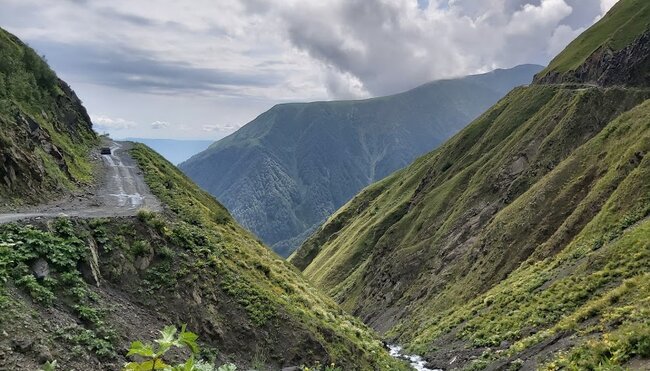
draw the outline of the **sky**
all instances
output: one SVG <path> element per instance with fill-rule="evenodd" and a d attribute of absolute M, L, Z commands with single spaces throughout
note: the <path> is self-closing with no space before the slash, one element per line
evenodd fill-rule
<path fill-rule="evenodd" d="M 110 133 L 115 138 L 132 137 L 216 140 L 233 132 L 275 104 L 284 102 L 363 98 L 397 93 L 435 79 L 450 78 L 528 63 L 546 64 L 574 38 L 600 18 L 618 0 L 155 0 L 0 0 L 0 26 L 15 34 L 45 57 L 57 74 L 72 86 L 87 107 L 97 131 Z"/>

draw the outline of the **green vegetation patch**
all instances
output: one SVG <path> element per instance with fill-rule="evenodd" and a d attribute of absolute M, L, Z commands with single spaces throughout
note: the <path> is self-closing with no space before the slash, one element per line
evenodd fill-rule
<path fill-rule="evenodd" d="M 289 328 L 311 334 L 326 351 L 328 356 L 327 363 L 344 364 L 353 369 L 377 368 L 382 369 L 404 369 L 405 365 L 391 358 L 373 332 L 358 320 L 344 313 L 329 299 L 310 286 L 291 265 L 285 262 L 237 224 L 225 209 L 211 196 L 200 189 L 172 165 L 144 145 L 136 144 L 131 152 L 143 171 L 146 180 L 154 194 L 170 208 L 171 218 L 167 221 L 161 216 L 144 212 L 138 216 L 158 230 L 165 240 L 185 250 L 190 258 L 177 269 L 186 274 L 176 274 L 177 279 L 188 279 L 205 284 L 213 281 L 238 305 L 246 311 L 252 324 L 268 330 L 272 328 Z M 206 294 L 215 287 L 199 285 Z M 305 349 L 307 356 L 313 351 Z"/>
<path fill-rule="evenodd" d="M 583 210 L 594 207 L 594 201 L 601 197 L 599 211 L 567 245 L 554 255 L 554 238 L 540 245 L 530 259 L 491 289 L 465 304 L 456 305 L 442 312 L 424 311 L 392 330 L 395 335 L 417 333 L 410 343 L 414 350 L 428 352 L 451 333 L 475 347 L 506 348 L 497 358 L 506 359 L 530 352 L 542 352 L 550 341 L 566 338 L 577 345 L 557 355 L 547 354 L 549 369 L 593 369 L 600 364 L 622 367 L 633 357 L 646 357 L 647 309 L 650 298 L 650 221 L 650 164 L 643 154 L 650 152 L 650 128 L 647 123 L 650 115 L 650 101 L 622 115 L 560 166 L 521 200 L 531 206 L 530 196 L 544 186 L 553 183 L 553 178 L 562 179 L 559 174 L 568 169 L 577 177 L 582 172 L 569 164 L 574 161 L 587 169 L 596 164 L 582 160 L 599 154 L 607 171 L 602 172 L 598 182 L 590 187 L 590 193 L 574 210 L 574 215 L 583 218 Z M 565 179 L 565 187 L 571 188 Z"/>
<path fill-rule="evenodd" d="M 578 88 L 546 85 L 531 86 L 515 90 L 440 148 L 415 161 L 411 166 L 366 189 L 336 213 L 292 258 L 304 268 L 304 274 L 347 309 L 374 324 L 388 327 L 387 337 L 410 346 L 411 352 L 439 357 L 456 348 L 477 356 L 491 349 L 474 367 L 531 358 L 538 352 L 550 362 L 554 356 L 548 344 L 567 349 L 597 335 L 616 330 L 610 327 L 587 333 L 593 319 L 570 326 L 561 321 L 592 306 L 600 298 L 628 281 L 644 277 L 649 268 L 646 222 L 650 209 L 650 105 L 648 89 Z M 625 295 L 617 302 L 624 306 L 636 303 Z M 604 312 L 617 307 L 610 303 Z"/>
<path fill-rule="evenodd" d="M 79 319 L 81 325 L 63 329 L 54 335 L 55 341 L 63 341 L 79 347 L 78 352 L 91 351 L 101 359 L 111 359 L 115 357 L 116 334 L 110 325 L 105 321 L 105 309 L 95 293 L 90 290 L 78 269 L 78 265 L 84 263 L 88 257 L 89 249 L 86 235 L 78 235 L 71 221 L 63 218 L 52 221 L 46 231 L 29 225 L 24 226 L 13 224 L 0 226 L 0 278 L 5 284 L 0 290 L 0 294 L 7 305 L 8 310 L 20 308 L 15 302 L 16 298 L 8 293 L 6 284 L 11 282 L 29 294 L 34 303 L 42 307 L 49 307 L 57 301 L 65 301 L 67 309 Z M 5 317 L 12 318 L 14 314 Z"/>

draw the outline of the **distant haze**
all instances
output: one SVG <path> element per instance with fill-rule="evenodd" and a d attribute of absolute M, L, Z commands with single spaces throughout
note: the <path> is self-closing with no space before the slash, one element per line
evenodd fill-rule
<path fill-rule="evenodd" d="M 137 138 L 125 138 L 125 140 L 142 143 L 150 147 L 160 154 L 173 164 L 177 165 L 209 147 L 215 141 L 207 140 L 185 140 L 163 139 Z"/>

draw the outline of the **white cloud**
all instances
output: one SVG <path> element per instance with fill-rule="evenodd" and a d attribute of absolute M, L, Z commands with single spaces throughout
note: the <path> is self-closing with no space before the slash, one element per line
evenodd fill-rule
<path fill-rule="evenodd" d="M 609 11 L 618 1 L 619 0 L 600 0 L 600 8 L 603 15 Z"/>
<path fill-rule="evenodd" d="M 235 85 L 227 91 L 213 93 L 217 99 L 220 95 L 309 100 L 320 98 L 354 97 L 392 93 L 435 79 L 461 75 L 524 63 L 546 63 L 560 46 L 561 36 L 572 35 L 589 24 L 562 24 L 573 12 L 591 11 L 591 5 L 608 10 L 615 0 L 432 0 L 424 10 L 414 0 L 304 0 L 254 0 L 232 1 L 194 0 L 191 7 L 174 0 L 159 0 L 153 13 L 148 3 L 125 0 L 98 0 L 79 6 L 71 2 L 54 2 L 43 8 L 39 0 L 3 0 L 26 12 L 31 7 L 37 9 L 18 27 L 24 37 L 50 40 L 72 44 L 90 44 L 111 50 L 138 51 L 156 61 L 190 68 L 219 71 L 220 75 L 249 76 L 266 81 L 265 85 L 227 81 Z M 133 83 L 166 84 L 169 70 L 160 70 L 167 75 L 157 79 L 153 68 L 143 81 L 133 79 L 143 74 L 133 73 L 126 78 Z M 73 23 L 59 21 L 73 18 Z"/>
<path fill-rule="evenodd" d="M 103 115 L 91 115 L 91 120 L 93 124 L 96 129 L 105 130 L 125 130 L 130 129 L 136 126 L 135 122 L 130 121 L 120 118 L 113 118 Z"/>
<path fill-rule="evenodd" d="M 373 96 L 397 92 L 434 79 L 464 75 L 501 67 L 509 67 L 524 63 L 547 63 L 556 51 L 565 46 L 568 41 L 561 36 L 575 34 L 585 26 L 562 23 L 590 4 L 598 6 L 600 0 L 491 0 L 478 2 L 465 0 L 445 1 L 431 1 L 426 9 L 422 10 L 414 0 L 333 0 L 326 2 L 290 2 L 275 0 L 272 6 L 263 8 L 264 17 L 282 20 L 276 23 L 281 33 L 285 33 L 292 45 L 322 64 L 323 81 L 331 97 L 354 97 L 366 92 Z"/>
<path fill-rule="evenodd" d="M 555 55 L 562 51 L 564 47 L 584 31 L 584 28 L 580 28 L 576 30 L 564 25 L 561 25 L 554 31 L 548 45 L 547 51 L 549 55 Z"/>
<path fill-rule="evenodd" d="M 53 1 L 44 6 L 42 0 L 1 0 L 0 24 L 38 48 L 72 86 L 94 86 L 81 99 L 95 102 L 90 112 L 102 112 L 111 117 L 133 117 L 138 122 L 185 122 L 197 136 L 205 132 L 204 117 L 215 117 L 242 125 L 265 109 L 281 102 L 363 97 L 396 93 L 435 79 L 453 77 L 526 63 L 546 63 L 575 36 L 616 1 L 608 0 L 428 0 L 428 7 L 420 7 L 417 0 L 192 0 L 192 7 L 178 0 L 157 0 L 154 13 L 149 2 L 126 0 L 92 0 L 80 4 L 74 1 Z M 101 89 L 112 89 L 125 95 L 139 95 L 138 99 L 118 105 L 117 100 L 95 99 L 88 95 Z M 136 127 L 145 134 L 159 126 L 154 135 L 183 134 L 177 125 Z M 214 108 L 205 108 L 211 99 Z M 146 99 L 151 105 L 138 104 Z"/>
<path fill-rule="evenodd" d="M 155 121 L 150 124 L 151 128 L 157 130 L 157 129 L 161 129 L 169 127 L 170 124 L 168 122 L 162 121 Z"/>
<path fill-rule="evenodd" d="M 202 130 L 206 132 L 232 132 L 238 129 L 239 129 L 240 126 L 231 124 L 214 124 L 210 125 L 204 125 L 202 126 Z"/>
<path fill-rule="evenodd" d="M 364 87 L 362 82 L 355 76 L 347 72 L 341 72 L 331 67 L 325 67 L 325 83 L 328 91 L 335 97 L 339 99 L 353 99 L 366 98 L 370 96 L 368 92 Z"/>
<path fill-rule="evenodd" d="M 510 35 L 523 35 L 528 36 L 535 32 L 548 32 L 549 28 L 552 31 L 560 27 L 571 28 L 568 26 L 560 26 L 560 22 L 572 13 L 573 9 L 563 0 L 542 0 L 538 6 L 530 4 L 525 4 L 522 9 L 513 13 L 511 20 L 505 24 L 506 32 Z"/>

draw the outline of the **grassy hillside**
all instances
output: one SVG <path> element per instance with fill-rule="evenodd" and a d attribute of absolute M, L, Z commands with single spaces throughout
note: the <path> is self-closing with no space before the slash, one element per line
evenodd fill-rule
<path fill-rule="evenodd" d="M 569 44 L 565 50 L 553 59 L 541 74 L 551 71 L 565 72 L 576 69 L 581 65 L 599 48 L 608 48 L 614 51 L 621 50 L 646 31 L 650 25 L 650 3 L 643 0 L 634 0 L 632 1 L 622 1 L 614 5 L 612 11 L 605 15 L 603 19 L 590 28 Z"/>
<path fill-rule="evenodd" d="M 647 312 L 650 265 L 648 238 L 650 203 L 650 90 L 647 86 L 617 87 L 541 84 L 515 89 L 473 123 L 436 150 L 418 159 L 410 166 L 367 188 L 335 214 L 289 258 L 319 287 L 330 293 L 343 307 L 373 327 L 426 356 L 439 368 L 497 369 L 542 368 L 592 369 L 600 364 L 611 367 L 647 365 L 650 354 Z M 622 0 L 602 22 L 620 18 L 617 12 L 629 10 L 631 1 Z"/>
<path fill-rule="evenodd" d="M 529 83 L 541 66 L 526 65 L 507 70 L 497 70 L 486 74 L 429 83 L 397 95 L 357 101 L 320 102 L 278 105 L 267 111 L 232 135 L 219 141 L 206 150 L 181 165 L 181 169 L 201 186 L 220 200 L 239 221 L 282 255 L 287 256 L 322 222 L 364 187 L 411 163 L 415 158 L 431 150 L 462 128 L 515 86 Z"/>
<path fill-rule="evenodd" d="M 88 160 L 89 151 L 98 142 L 87 113 L 70 87 L 58 78 L 38 55 L 14 36 L 0 29 L 0 200 L 0 207 L 35 202 L 76 188 L 92 181 L 92 167 Z"/>
<path fill-rule="evenodd" d="M 162 139 L 140 138 L 126 138 L 125 140 L 141 143 L 146 145 L 161 155 L 173 164 L 177 165 L 206 149 L 212 144 L 214 143 L 214 140 L 208 140 Z"/>
<path fill-rule="evenodd" d="M 0 305 L 5 314 L 0 321 L 0 329 L 10 335 L 0 340 L 4 352 L 0 367 L 35 369 L 46 360 L 56 359 L 64 369 L 117 369 L 123 364 L 130 340 L 153 339 L 164 325 L 187 323 L 188 328 L 198 333 L 204 349 L 203 357 L 258 368 L 336 363 L 346 369 L 399 369 L 403 367 L 390 358 L 377 338 L 359 321 L 341 311 L 335 303 L 314 289 L 289 265 L 256 240 L 236 223 L 225 209 L 183 175 L 171 164 L 143 145 L 136 145 L 133 154 L 154 194 L 165 204 L 168 211 L 163 216 L 143 211 L 137 217 L 90 220 L 59 219 L 30 225 L 0 225 L 0 275 L 5 283 L 0 290 Z M 41 258 L 49 263 L 50 274 L 42 281 L 33 277 L 31 268 Z"/>
<path fill-rule="evenodd" d="M 157 339 L 159 330 L 168 325 L 185 325 L 199 335 L 203 351 L 200 357 L 219 363 L 230 361 L 242 367 L 253 367 L 259 370 L 293 366 L 335 363 L 346 370 L 399 369 L 405 367 L 390 357 L 375 334 L 356 319 L 344 313 L 336 303 L 309 285 L 295 268 L 274 254 L 234 221 L 227 210 L 162 157 L 142 144 L 131 150 L 150 188 L 165 206 L 165 213 L 156 214 L 143 210 L 133 217 L 89 219 L 47 218 L 0 226 L 0 369 L 38 370 L 47 361 L 56 360 L 61 370 L 118 370 L 126 363 L 130 341 Z M 34 52 L 9 33 L 0 32 L 0 207 L 40 202 L 50 197 L 66 195 L 92 183 L 93 173 L 89 154 L 98 143 L 85 110 L 70 88 L 60 80 Z"/>
<path fill-rule="evenodd" d="M 630 0 L 617 2 L 610 11 L 598 22 L 583 33 L 568 45 L 565 50 L 553 59 L 545 69 L 536 76 L 536 81 L 551 82 L 563 82 L 567 83 L 578 82 L 596 83 L 602 85 L 625 85 L 646 86 L 650 81 L 648 70 L 650 63 L 650 57 L 648 51 L 650 47 L 650 3 L 644 0 Z"/>
<path fill-rule="evenodd" d="M 432 299 L 426 309 L 393 330 L 393 334 L 418 334 L 402 337 L 421 351 L 430 352 L 440 343 L 449 342 L 450 332 L 455 331 L 459 338 L 478 348 L 492 348 L 488 353 L 490 360 L 498 359 L 505 363 L 527 357 L 529 365 L 548 363 L 549 369 L 559 365 L 584 369 L 604 361 L 613 367 L 625 365 L 631 358 L 650 358 L 650 325 L 647 321 L 648 316 L 650 265 L 650 161 L 640 156 L 650 153 L 650 100 L 615 120 L 496 217 L 493 223 L 503 231 L 509 231 L 513 222 L 523 231 L 531 231 L 531 221 L 536 213 L 545 213 L 548 209 L 539 205 L 539 201 L 555 196 L 558 201 L 574 203 L 573 210 L 549 238 L 533 247 L 529 258 L 505 279 L 467 303 L 460 304 L 454 299 L 465 296 L 463 287 L 485 287 L 486 266 L 503 262 L 503 253 L 491 250 L 484 255 L 470 274 L 459 280 L 457 287 Z M 562 194 L 576 196 L 573 190 L 583 179 L 598 173 L 581 200 L 567 200 Z M 453 299 L 458 305 L 452 311 L 438 303 Z M 605 161 L 588 161 L 599 157 Z M 497 352 L 495 348 L 503 348 L 505 352 Z M 519 251 L 508 250 L 515 256 Z M 552 347 L 562 340 L 561 346 Z"/>

